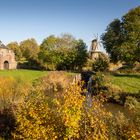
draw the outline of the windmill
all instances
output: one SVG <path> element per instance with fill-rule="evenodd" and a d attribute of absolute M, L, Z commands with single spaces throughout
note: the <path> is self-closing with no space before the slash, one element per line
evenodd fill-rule
<path fill-rule="evenodd" d="M 89 54 L 91 59 L 94 60 L 95 60 L 100 56 L 98 55 L 102 52 L 99 51 L 99 47 L 101 47 L 101 41 L 99 39 L 98 35 L 99 34 L 95 35 L 94 36 L 95 39 L 93 39 L 91 45 Z"/>
<path fill-rule="evenodd" d="M 91 44 L 90 51 L 92 52 L 95 51 L 93 52 L 98 51 L 99 51 L 99 49 L 101 46 L 101 42 L 98 36 L 98 35 L 99 34 L 95 35 L 94 36 L 95 39 L 93 39 Z"/>

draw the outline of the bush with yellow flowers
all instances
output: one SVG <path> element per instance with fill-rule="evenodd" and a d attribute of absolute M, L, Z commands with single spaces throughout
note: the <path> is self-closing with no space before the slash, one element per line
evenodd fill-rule
<path fill-rule="evenodd" d="M 108 138 L 109 133 L 108 126 L 108 122 L 110 118 L 111 120 L 112 115 L 109 111 L 108 113 L 103 106 L 103 102 L 106 100 L 101 96 L 100 95 L 98 96 L 94 96 L 92 99 L 90 104 L 87 104 L 86 102 L 83 112 L 83 114 L 81 122 L 81 129 L 80 134 L 81 138 L 79 139 L 83 139 L 102 140 L 107 140 Z"/>
<path fill-rule="evenodd" d="M 44 77 L 38 80 L 38 82 L 34 83 L 34 87 L 30 93 L 26 96 L 25 101 L 20 104 L 17 109 L 15 114 L 17 127 L 15 132 L 13 134 L 13 139 L 36 139 L 34 140 L 43 139 L 51 140 L 56 139 L 85 139 L 83 138 L 90 139 L 107 139 L 108 135 L 108 130 L 107 121 L 110 117 L 110 114 L 104 110 L 102 105 L 103 101 L 97 97 L 92 98 L 92 102 L 90 106 L 85 96 L 81 95 L 83 91 L 82 87 L 82 83 L 70 84 L 68 80 L 65 75 L 61 75 L 56 73 L 55 74 Z"/>
<path fill-rule="evenodd" d="M 128 120 L 124 115 L 120 114 L 114 116 L 109 112 L 106 111 L 103 105 L 106 100 L 102 94 L 97 95 L 92 97 L 89 93 L 85 96 L 82 95 L 83 92 L 88 92 L 83 88 L 82 83 L 69 84 L 71 83 L 65 76 L 61 77 L 62 75 L 57 74 L 49 75 L 40 79 L 33 84 L 33 86 L 29 86 L 27 83 L 22 83 L 22 81 L 15 80 L 12 78 L 3 78 L 3 83 L 0 79 L 0 97 L 1 105 L 3 105 L 3 109 L 0 110 L 0 139 L 27 140 L 25 139 L 42 140 L 75 140 L 82 140 L 86 139 L 89 140 L 128 139 L 139 139 L 140 136 L 139 131 L 139 114 L 140 114 L 136 108 L 137 116 L 135 113 L 135 120 Z M 6 87 L 3 85 L 6 84 Z"/>
<path fill-rule="evenodd" d="M 87 106 L 86 96 L 81 95 L 82 91 L 82 84 L 71 84 L 66 88 L 62 90 L 58 84 L 54 83 L 52 84 L 55 85 L 55 90 L 53 90 L 53 85 L 50 93 L 50 87 L 47 82 L 43 84 L 40 80 L 39 83 L 34 85 L 34 88 L 28 96 L 26 96 L 25 100 L 18 108 L 16 112 L 16 116 L 17 126 L 16 130 L 13 134 L 13 139 L 36 139 L 34 140 L 43 139 L 51 140 L 56 139 L 85 139 L 83 138 L 90 139 L 107 139 L 108 133 L 107 120 L 111 115 L 103 109 L 102 102 L 99 98 L 93 98 L 92 104 L 91 106 Z"/>
<path fill-rule="evenodd" d="M 23 101 L 25 96 L 27 95 L 29 91 L 31 86 L 26 82 L 22 81 L 22 79 L 15 79 L 11 77 L 0 77 L 0 135 L 1 139 L 11 139 L 11 134 L 15 129 L 15 118 L 14 114 L 16 106 Z"/>
<path fill-rule="evenodd" d="M 60 94 L 59 92 L 49 93 L 43 93 L 41 89 L 37 86 L 37 88 L 33 90 L 31 94 L 26 97 L 25 102 L 21 104 L 18 108 L 16 115 L 17 127 L 16 132 L 12 136 L 16 139 L 59 139 L 78 138 L 79 136 L 79 122 L 81 118 L 82 111 L 81 111 L 84 99 L 84 96 L 81 96 L 81 86 L 73 85 L 71 85 L 64 93 Z"/>

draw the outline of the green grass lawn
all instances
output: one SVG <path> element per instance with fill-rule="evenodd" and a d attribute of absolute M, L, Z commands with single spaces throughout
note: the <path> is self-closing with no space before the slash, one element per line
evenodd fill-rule
<path fill-rule="evenodd" d="M 38 78 L 47 74 L 48 72 L 47 71 L 43 71 L 31 70 L 25 70 L 21 69 L 19 70 L 1 70 L 0 73 L 0 77 L 8 77 L 21 78 L 28 81 L 32 81 Z"/>
<path fill-rule="evenodd" d="M 125 92 L 134 93 L 138 93 L 140 90 L 140 74 L 118 74 L 116 75 L 108 75 L 109 79 L 112 85 L 113 84 L 118 86 Z"/>

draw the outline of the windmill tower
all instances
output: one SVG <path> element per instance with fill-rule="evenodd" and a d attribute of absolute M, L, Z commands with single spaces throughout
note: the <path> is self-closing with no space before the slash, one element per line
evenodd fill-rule
<path fill-rule="evenodd" d="M 99 50 L 100 42 L 98 41 L 98 37 L 96 37 L 96 38 L 92 40 L 90 49 L 89 54 L 90 59 L 92 59 L 94 61 L 98 58 L 101 52 Z"/>

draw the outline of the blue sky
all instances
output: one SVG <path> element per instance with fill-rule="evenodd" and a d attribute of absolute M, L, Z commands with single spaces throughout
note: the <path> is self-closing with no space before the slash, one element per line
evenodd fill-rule
<path fill-rule="evenodd" d="M 94 37 L 94 34 L 100 36 L 105 30 L 108 24 L 115 18 L 121 18 L 129 10 L 135 7 L 140 5 L 140 0 L 0 0 L 0 40 L 5 44 L 6 44 L 12 41 L 17 41 L 19 42 L 28 38 L 35 38 L 40 45 L 41 41 L 48 36 L 53 34 L 57 36 L 63 33 L 71 33 L 74 37 L 83 39 L 89 47 L 91 41 Z"/>

